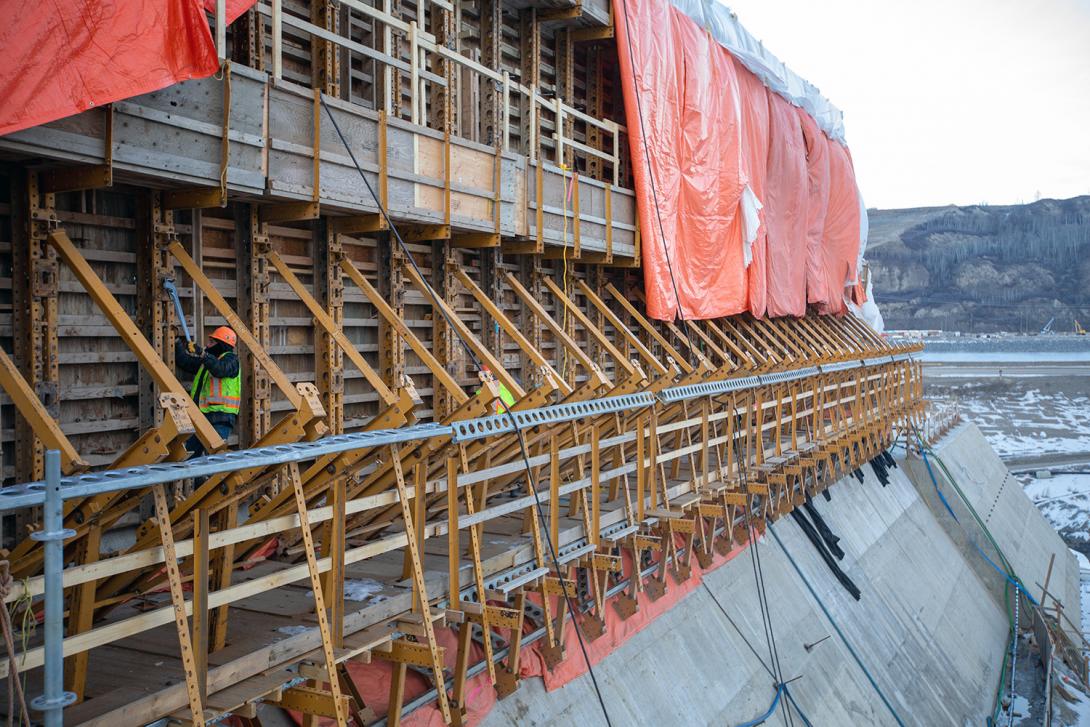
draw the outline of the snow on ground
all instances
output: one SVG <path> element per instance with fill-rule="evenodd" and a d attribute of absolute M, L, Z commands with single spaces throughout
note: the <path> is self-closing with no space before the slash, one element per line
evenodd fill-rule
<path fill-rule="evenodd" d="M 1035 720 L 1033 720 L 1028 699 L 1017 694 L 1012 704 L 1012 709 L 1014 713 L 1013 718 L 1007 723 L 1012 726 L 1017 726 L 1034 724 Z M 1000 724 L 1004 723 L 1001 717 Z"/>
<path fill-rule="evenodd" d="M 384 588 L 384 584 L 373 579 L 365 578 L 363 579 L 346 579 L 344 585 L 344 598 L 347 600 L 363 602 L 367 601 L 376 602 L 387 599 L 385 596 L 380 595 L 380 591 Z"/>
<path fill-rule="evenodd" d="M 1036 388 L 1024 389 L 1017 387 L 1002 389 L 976 382 L 971 382 L 948 387 L 948 398 L 956 401 L 963 417 L 976 423 L 1000 456 L 1021 458 L 1053 454 L 1066 454 L 1090 452 L 1090 398 L 1084 395 L 1060 391 L 1046 392 Z"/>
<path fill-rule="evenodd" d="M 1045 366 L 1039 368 L 1023 367 L 1014 375 L 981 367 L 963 367 L 959 377 L 957 367 L 925 367 L 926 395 L 939 401 L 956 401 L 963 419 L 975 422 L 1000 456 L 1054 471 L 1053 476 L 1038 478 L 1029 473 L 1017 475 L 1026 492 L 1076 555 L 1080 566 L 1082 632 L 1090 633 L 1090 540 L 1090 476 L 1077 471 L 1090 470 L 1089 464 L 1072 464 L 1058 470 L 1059 462 L 1080 462 L 1083 454 L 1090 463 L 1090 379 L 1082 369 Z M 1060 687 L 1053 702 L 1053 725 L 1060 727 L 1090 727 L 1090 697 L 1079 681 L 1057 660 L 1055 678 Z M 1011 348 L 1012 355 L 987 351 L 982 343 L 979 351 L 962 351 L 953 345 L 949 359 L 992 362 L 1021 361 L 1040 364 L 1069 359 L 1057 356 L 1055 351 L 1023 353 L 1023 349 Z M 1040 724 L 1040 710 L 1016 698 L 1014 724 Z M 1010 715 L 1005 712 L 999 724 L 1006 725 Z M 1079 342 L 1080 352 L 1090 341 Z"/>
<path fill-rule="evenodd" d="M 383 583 L 369 578 L 361 579 L 345 579 L 344 586 L 344 599 L 351 601 L 377 603 L 385 600 L 389 597 L 380 593 L 385 587 Z M 307 594 L 312 599 L 314 593 L 311 589 Z"/>
<path fill-rule="evenodd" d="M 1079 541 L 1090 544 L 1090 533 L 1087 529 L 1087 512 L 1090 512 L 1090 474 L 1072 473 L 1056 473 L 1050 477 L 1037 479 L 1029 474 L 1021 477 L 1027 494 L 1053 526 L 1068 542 Z"/>
<path fill-rule="evenodd" d="M 1090 560 L 1081 552 L 1071 549 L 1078 562 L 1080 571 L 1080 582 L 1082 614 L 1081 626 L 1084 634 L 1090 634 Z"/>
<path fill-rule="evenodd" d="M 1090 727 L 1090 699 L 1083 690 L 1085 689 L 1060 660 L 1054 660 L 1054 684 L 1058 685 L 1053 702 L 1052 723 L 1054 727 Z"/>

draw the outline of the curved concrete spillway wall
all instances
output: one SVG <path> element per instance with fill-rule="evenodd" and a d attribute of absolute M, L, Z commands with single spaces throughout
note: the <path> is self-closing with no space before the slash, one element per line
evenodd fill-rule
<path fill-rule="evenodd" d="M 970 424 L 958 427 L 933 447 L 993 536 L 1014 570 L 1035 598 L 1041 601 L 1043 585 L 1048 579 L 1048 591 L 1061 601 L 1068 616 L 1077 623 L 1080 617 L 1080 583 L 1078 563 L 1056 532 L 1025 493 L 1020 483 L 1009 471 L 975 426 Z M 931 468 L 946 493 L 951 506 L 961 519 L 964 508 L 957 500 L 946 475 L 938 466 Z M 934 488 L 923 462 L 911 461 L 908 468 L 914 480 L 925 484 L 933 494 Z M 1063 620 L 1062 627 L 1073 638 L 1079 638 L 1070 624 Z M 1053 554 L 1052 571 L 1048 576 L 1050 559 Z M 950 531 L 954 537 L 958 537 L 958 528 Z M 980 562 L 986 570 L 992 570 L 987 564 Z M 975 548 L 969 543 L 968 548 L 975 553 Z"/>
<path fill-rule="evenodd" d="M 864 483 L 850 477 L 831 487 L 832 502 L 815 502 L 846 554 L 841 566 L 863 592 L 857 603 L 838 582 L 791 518 L 775 524 L 775 530 L 904 722 L 917 725 L 980 725 L 990 712 L 1008 633 L 1001 576 L 983 561 L 938 500 L 925 469 L 901 462 L 885 488 L 867 465 Z M 704 589 L 700 587 L 594 667 L 614 724 L 669 725 L 737 725 L 765 713 L 774 696 L 773 681 Z M 758 545 L 785 680 L 800 677 L 789 686 L 796 701 L 814 725 L 887 725 L 895 722 L 774 540 L 766 535 Z M 604 722 L 588 676 L 584 675 L 548 694 L 539 679 L 527 679 L 516 693 L 497 704 L 482 725 L 600 724 Z M 764 660 L 768 659 L 750 556 L 744 553 L 706 576 L 704 581 Z M 1014 564 L 1046 563 L 1055 551 L 1057 563 L 1071 557 L 1060 539 L 1019 489 L 1007 486 L 992 520 L 997 528 L 1006 509 L 1019 516 L 1020 531 L 1009 536 L 1023 545 L 1016 551 L 999 542 Z M 947 463 L 995 460 L 979 470 L 981 480 L 999 479 L 981 492 L 999 490 L 1005 470 L 974 426 L 956 428 L 938 447 Z M 1077 567 L 1054 569 L 1052 583 L 1075 595 L 1070 607 L 1078 610 Z M 1019 574 L 1028 585 L 1037 577 L 1034 571 Z M 832 636 L 808 650 L 804 646 Z M 777 714 L 767 724 L 782 724 Z"/>

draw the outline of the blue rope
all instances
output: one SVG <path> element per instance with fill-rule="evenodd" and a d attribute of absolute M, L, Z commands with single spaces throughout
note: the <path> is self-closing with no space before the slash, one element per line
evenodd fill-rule
<path fill-rule="evenodd" d="M 939 487 L 938 482 L 924 448 L 921 440 L 921 445 L 920 450 L 929 475 L 935 490 L 943 505 L 954 520 L 960 524 L 960 520 L 955 514 L 945 496 Z"/>
<path fill-rule="evenodd" d="M 1020 580 L 1010 567 L 1003 568 L 993 561 L 976 542 L 970 539 L 978 554 L 999 574 L 1020 593 L 1024 595 L 1034 606 L 1040 606 L 1034 598 L 1024 587 Z M 927 454 L 927 447 L 918 431 L 913 428 L 918 442 L 920 452 L 933 485 L 937 493 L 950 515 L 960 524 L 959 520 L 952 510 L 941 490 Z M 999 554 L 1000 558 L 1007 562 L 1005 557 L 998 545 L 991 536 L 988 530 L 964 495 L 953 481 L 952 476 L 947 469 L 946 474 L 950 478 L 962 499 L 976 517 L 978 524 Z M 1010 642 L 1012 653 L 1016 653 L 1017 641 L 1017 630 L 1012 620 Z M 1001 681 L 996 698 L 994 710 L 998 712 L 1000 705 L 1000 700 L 1004 686 L 1001 676 Z M 995 713 L 986 720 L 987 727 L 993 727 Z M 1004 669 L 1006 664 L 1006 653 L 1004 659 Z"/>
<path fill-rule="evenodd" d="M 797 713 L 806 727 L 813 727 L 813 725 L 799 707 L 789 689 L 787 684 L 779 684 L 774 698 L 768 709 L 760 716 L 747 722 L 738 725 L 738 727 L 755 727 L 762 724 L 768 720 L 776 710 L 782 696 L 786 698 Z"/>
<path fill-rule="evenodd" d="M 1040 605 L 1024 587 L 1020 580 L 1015 577 L 1008 571 L 1002 568 L 990 558 L 978 544 L 973 542 L 973 546 L 984 560 L 1020 592 L 1035 606 Z M 946 509 L 956 522 L 960 522 L 947 501 L 939 486 L 927 454 L 926 449 L 921 438 L 920 443 L 920 452 L 935 490 Z"/>
<path fill-rule="evenodd" d="M 787 685 L 783 685 L 784 689 L 785 695 L 790 703 L 794 708 L 806 727 L 814 727 L 799 707 Z"/>
<path fill-rule="evenodd" d="M 773 701 L 766 711 L 760 716 L 754 719 L 738 725 L 738 727 L 755 727 L 762 724 L 769 719 L 776 709 L 780 701 L 781 697 L 786 689 L 786 685 L 780 684 L 777 688 Z"/>
<path fill-rule="evenodd" d="M 864 674 L 894 719 L 900 727 L 904 727 L 905 724 L 873 678 L 829 611 L 801 570 L 797 563 L 788 551 L 782 541 L 776 533 L 771 523 L 767 523 L 767 531 L 771 534 L 790 563 L 837 633 L 840 639 Z"/>
<path fill-rule="evenodd" d="M 990 558 L 986 554 L 976 543 L 972 543 L 982 558 L 1030 601 L 1035 606 L 1041 606 L 1038 602 L 1024 587 L 1021 581 L 1006 572 Z"/>

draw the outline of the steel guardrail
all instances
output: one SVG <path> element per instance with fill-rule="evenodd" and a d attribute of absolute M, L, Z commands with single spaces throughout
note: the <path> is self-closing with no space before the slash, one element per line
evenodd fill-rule
<path fill-rule="evenodd" d="M 514 432 L 515 427 L 506 413 L 443 424 L 427 423 L 398 428 L 337 435 L 310 442 L 302 442 L 218 453 L 179 462 L 169 462 L 66 476 L 59 481 L 62 499 L 85 497 L 124 490 L 140 489 L 190 478 L 204 477 L 246 469 L 310 460 L 325 455 L 447 436 L 455 442 L 464 442 Z M 666 388 L 657 394 L 643 392 L 512 412 L 519 429 L 562 423 L 599 415 L 629 411 L 654 405 L 754 389 L 764 386 L 801 380 L 824 374 L 895 363 L 915 358 L 911 352 L 804 367 L 797 369 Z M 44 504 L 46 484 L 43 480 L 0 488 L 0 512 Z"/>

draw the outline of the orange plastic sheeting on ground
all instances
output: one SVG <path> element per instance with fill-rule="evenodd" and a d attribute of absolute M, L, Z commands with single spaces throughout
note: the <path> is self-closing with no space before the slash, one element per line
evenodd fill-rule
<path fill-rule="evenodd" d="M 828 207 L 825 220 L 824 249 L 825 272 L 830 299 L 827 304 L 819 307 L 821 313 L 846 314 L 845 287 L 855 284 L 857 275 L 856 267 L 860 241 L 860 201 L 852 161 L 847 148 L 836 142 L 828 142 L 830 179 Z"/>
<path fill-rule="evenodd" d="M 734 64 L 739 84 L 742 115 L 743 143 L 742 147 L 745 176 L 751 189 L 761 203 L 766 204 L 768 177 L 768 159 L 770 151 L 770 132 L 769 99 L 770 94 L 762 81 L 735 59 Z M 768 234 L 766 210 L 762 209 L 759 213 L 760 225 L 750 247 L 750 260 L 747 270 L 748 308 L 754 316 L 762 317 L 766 315 L 769 283 L 768 266 Z"/>
<path fill-rule="evenodd" d="M 652 601 L 644 593 L 639 596 L 640 609 L 627 620 L 622 619 L 611 604 L 606 605 L 606 632 L 595 641 L 586 643 L 592 665 L 597 664 L 608 656 L 630 638 L 644 629 L 660 616 L 673 608 L 700 585 L 706 573 L 713 571 L 744 551 L 744 546 L 736 546 L 725 556 L 715 555 L 707 571 L 702 570 L 694 556 L 692 560 L 692 571 L 688 579 L 679 583 L 668 572 L 666 593 L 657 601 Z M 528 676 L 541 676 L 548 691 L 559 689 L 569 682 L 587 672 L 587 665 L 581 654 L 578 639 L 573 629 L 568 628 L 566 634 L 566 659 L 551 672 L 545 667 L 544 662 L 536 650 L 523 657 L 521 673 L 524 678 Z M 625 552 L 626 572 L 630 572 L 631 564 L 629 553 Z"/>
<path fill-rule="evenodd" d="M 207 21 L 199 0 L 45 0 L 39 3 L 25 4 L 13 1 L 0 3 L 0 45 L 5 51 L 5 62 L 0 72 L 0 135 L 59 119 L 104 104 L 150 92 L 189 78 L 209 76 L 218 70 L 218 61 Z"/>
<path fill-rule="evenodd" d="M 639 596 L 640 610 L 627 620 L 622 619 L 608 600 L 606 607 L 606 632 L 596 640 L 586 642 L 591 664 L 597 664 L 660 616 L 671 609 L 700 585 L 704 576 L 744 552 L 746 545 L 736 546 L 725 556 L 715 553 L 708 570 L 701 569 L 695 557 L 691 560 L 692 570 L 689 578 L 679 584 L 668 571 L 666 594 L 657 601 L 651 601 L 644 593 Z M 520 669 L 520 678 L 542 677 L 547 691 L 558 689 L 588 671 L 571 621 L 565 627 L 565 659 L 550 673 L 539 650 L 545 638 L 523 648 Z M 367 705 L 381 716 L 388 711 L 392 666 L 375 658 L 371 664 L 348 663 L 349 673 Z M 485 671 L 466 681 L 467 727 L 478 725 L 493 707 L 498 699 Z M 442 717 L 434 701 L 402 718 L 402 724 L 408 727 L 443 727 Z M 453 671 L 457 648 L 455 631 L 449 629 L 437 629 L 437 639 L 446 649 L 444 663 L 446 668 Z M 405 693 L 406 705 L 431 687 L 421 675 L 411 670 L 407 674 Z M 483 649 L 472 641 L 469 660 L 471 665 L 483 659 Z M 626 573 L 631 573 L 632 563 L 629 551 L 625 551 L 623 557 Z M 524 630 L 525 634 L 531 633 L 536 627 L 527 620 Z M 290 712 L 297 724 L 302 724 L 302 716 L 296 712 Z M 335 723 L 330 719 L 322 719 L 319 724 L 326 727 Z M 531 594 L 530 599 L 540 602 L 536 594 Z M 506 639 L 508 632 L 501 629 L 500 634 Z M 677 541 L 680 546 L 683 539 L 679 536 Z"/>
<path fill-rule="evenodd" d="M 829 141 L 811 116 L 801 109 L 795 108 L 800 123 L 806 148 L 808 179 L 807 227 L 806 240 L 806 294 L 808 303 L 826 307 L 831 299 L 828 289 L 824 255 L 822 248 L 825 231 L 825 220 L 828 206 L 830 181 Z"/>
<path fill-rule="evenodd" d="M 226 0 L 225 5 L 227 25 L 231 23 L 255 4 L 256 0 Z M 217 0 L 204 0 L 204 6 L 206 11 L 214 16 L 216 9 Z"/>
<path fill-rule="evenodd" d="M 349 675 L 365 702 L 379 716 L 385 715 L 389 707 L 390 688 L 393 672 L 393 665 L 374 656 L 372 662 L 368 664 L 351 661 L 347 662 Z M 476 725 L 491 710 L 496 700 L 496 694 L 488 679 L 488 675 L 486 671 L 481 676 L 467 681 L 466 694 L 468 725 Z M 432 702 L 414 711 L 404 718 L 401 723 L 407 727 L 441 727 L 445 725 L 436 702 Z M 444 654 L 444 665 L 452 674 L 457 656 L 457 642 L 456 631 L 448 628 L 436 629 L 437 640 L 446 650 Z M 419 673 L 409 668 L 406 675 L 404 703 L 407 704 L 430 689 L 432 685 Z M 471 665 L 483 660 L 483 649 L 475 642 L 471 642 L 469 661 Z M 323 727 L 335 726 L 335 720 L 323 717 L 318 723 Z M 290 715 L 297 724 L 302 724 L 302 714 L 291 710 Z M 323 683 L 322 688 L 328 688 L 328 683 Z"/>
<path fill-rule="evenodd" d="M 806 311 L 807 213 L 809 190 L 806 149 L 799 118 L 794 107 L 776 93 L 768 93 L 770 113 L 768 168 L 762 214 L 767 227 L 768 275 L 767 312 L 768 316 L 804 316 Z"/>
<path fill-rule="evenodd" d="M 671 321 L 679 312 L 685 319 L 708 319 L 739 313 L 748 307 L 740 206 L 745 181 L 742 168 L 741 133 L 737 96 L 739 87 L 730 55 L 703 30 L 665 0 L 614 0 L 616 33 L 641 232 L 641 248 L 648 316 Z"/>

